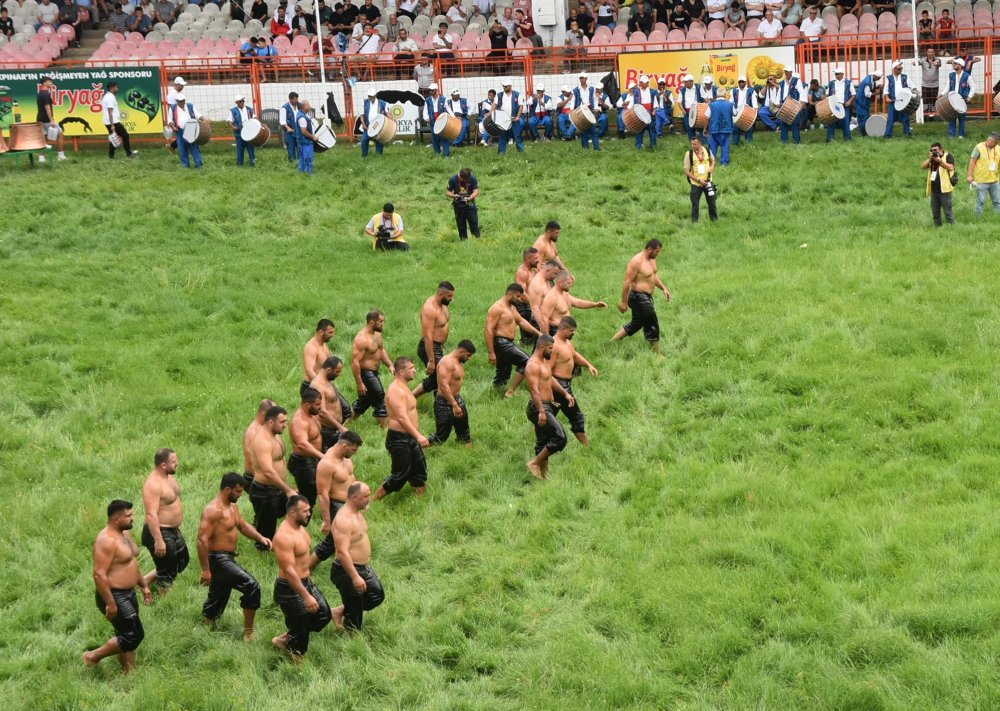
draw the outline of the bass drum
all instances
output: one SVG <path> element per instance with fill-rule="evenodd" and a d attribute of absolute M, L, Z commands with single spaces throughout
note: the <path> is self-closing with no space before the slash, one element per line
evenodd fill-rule
<path fill-rule="evenodd" d="M 314 132 L 314 148 L 317 153 L 323 153 L 336 145 L 336 139 L 334 134 L 330 127 L 326 125 L 322 125 Z"/>
<path fill-rule="evenodd" d="M 498 139 L 504 135 L 510 130 L 511 122 L 511 115 L 505 111 L 499 109 L 491 115 L 489 114 L 483 118 L 483 124 L 486 131 L 491 137 Z"/>
<path fill-rule="evenodd" d="M 870 137 L 884 137 L 885 130 L 887 125 L 887 114 L 873 114 L 866 119 L 864 126 L 866 135 Z"/>
<path fill-rule="evenodd" d="M 397 129 L 397 122 L 393 119 L 384 115 L 379 115 L 369 124 L 368 133 L 369 137 L 384 145 L 392 141 L 395 136 Z"/>
<path fill-rule="evenodd" d="M 637 134 L 641 133 L 648 127 L 652 120 L 649 112 L 643 105 L 634 105 L 625 111 L 622 117 L 622 121 L 628 134 Z"/>
<path fill-rule="evenodd" d="M 935 110 L 938 117 L 946 121 L 952 121 L 967 113 L 967 105 L 964 99 L 956 93 L 950 93 L 939 96 L 935 106 Z"/>
<path fill-rule="evenodd" d="M 828 127 L 834 125 L 843 120 L 846 114 L 844 106 L 832 96 L 821 101 L 816 104 L 816 115 L 824 127 Z"/>
<path fill-rule="evenodd" d="M 264 124 L 257 119 L 250 119 L 241 127 L 240 136 L 245 143 L 254 147 L 260 147 L 266 144 L 271 136 L 271 132 L 268 126 Z"/>
<path fill-rule="evenodd" d="M 798 118 L 804 106 L 803 102 L 788 97 L 782 103 L 777 113 L 777 118 L 787 126 L 792 126 Z"/>
<path fill-rule="evenodd" d="M 689 120 L 689 125 L 693 128 L 700 130 L 707 128 L 711 112 L 708 103 L 695 103 L 688 112 Z"/>
<path fill-rule="evenodd" d="M 901 87 L 896 90 L 896 98 L 894 101 L 894 108 L 896 112 L 907 115 L 911 115 L 915 113 L 921 104 L 921 98 L 920 94 L 906 87 Z"/>
<path fill-rule="evenodd" d="M 734 124 L 740 131 L 747 131 L 752 128 L 757 118 L 758 111 L 748 104 L 746 104 L 735 117 Z"/>
<path fill-rule="evenodd" d="M 450 143 L 456 140 L 461 133 L 462 125 L 462 118 L 445 113 L 438 115 L 434 123 L 433 128 L 434 134 L 443 138 Z"/>
<path fill-rule="evenodd" d="M 582 106 L 575 109 L 570 112 L 570 121 L 579 133 L 587 133 L 597 122 L 596 118 L 591 110 L 586 107 Z"/>

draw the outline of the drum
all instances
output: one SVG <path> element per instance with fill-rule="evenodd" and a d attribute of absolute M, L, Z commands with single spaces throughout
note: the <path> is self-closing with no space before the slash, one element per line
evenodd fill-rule
<path fill-rule="evenodd" d="M 112 133 L 108 135 L 108 140 L 111 145 L 112 146 L 117 149 L 123 147 L 123 140 L 116 132 L 112 132 Z"/>
<path fill-rule="evenodd" d="M 483 123 L 487 133 L 494 138 L 500 138 L 510 130 L 511 122 L 511 117 L 509 113 L 499 109 L 491 115 L 489 114 L 484 118 Z"/>
<path fill-rule="evenodd" d="M 758 111 L 748 104 L 746 104 L 735 117 L 734 124 L 737 129 L 744 132 L 750 130 L 753 126 L 757 118 Z"/>
<path fill-rule="evenodd" d="M 582 106 L 575 109 L 570 112 L 570 120 L 574 127 L 581 133 L 587 133 L 592 127 L 596 125 L 596 118 L 591 110 L 586 107 Z"/>
<path fill-rule="evenodd" d="M 336 142 L 335 136 L 331 128 L 327 125 L 321 125 L 314 131 L 314 148 L 316 153 L 322 153 L 335 146 Z"/>
<path fill-rule="evenodd" d="M 693 128 L 701 130 L 707 128 L 710 115 L 709 103 L 695 103 L 688 112 L 689 120 L 689 125 Z"/>
<path fill-rule="evenodd" d="M 254 147 L 261 147 L 267 143 L 271 135 L 270 128 L 257 119 L 252 118 L 245 122 L 240 131 L 240 137 L 245 143 Z"/>
<path fill-rule="evenodd" d="M 836 124 L 843 120 L 846 114 L 844 105 L 835 99 L 837 98 L 831 96 L 824 99 L 816 104 L 816 114 L 823 126 L 828 127 Z"/>
<path fill-rule="evenodd" d="M 948 93 L 938 97 L 935 107 L 936 113 L 939 118 L 946 121 L 956 120 L 959 116 L 967 113 L 967 105 L 964 99 L 956 93 Z"/>
<path fill-rule="evenodd" d="M 391 141 L 395 136 L 397 129 L 397 122 L 393 119 L 384 115 L 378 115 L 370 124 L 367 132 L 369 137 L 384 145 Z"/>
<path fill-rule="evenodd" d="M 9 149 L 12 151 L 25 150 L 41 150 L 46 148 L 45 133 L 42 123 L 34 122 L 31 123 L 23 122 L 11 124 L 10 129 Z"/>
<path fill-rule="evenodd" d="M 1000 114 L 1000 91 L 995 96 L 992 103 L 994 112 Z"/>
<path fill-rule="evenodd" d="M 870 137 L 883 137 L 887 124 L 887 114 L 872 114 L 865 122 L 864 127 L 866 135 Z"/>
<path fill-rule="evenodd" d="M 164 128 L 163 135 L 165 140 L 170 141 L 174 140 L 174 131 L 169 128 Z"/>
<path fill-rule="evenodd" d="M 438 114 L 433 127 L 434 134 L 441 137 L 450 143 L 456 140 L 461 133 L 462 125 L 462 120 L 460 117 L 451 115 L 446 113 Z"/>
<path fill-rule="evenodd" d="M 632 134 L 637 134 L 641 133 L 648 127 L 651 122 L 651 116 L 648 110 L 643 106 L 638 104 L 631 107 L 624 112 L 622 118 L 627 133 Z"/>
<path fill-rule="evenodd" d="M 919 93 L 905 87 L 901 87 L 896 90 L 896 98 L 894 101 L 894 107 L 896 112 L 908 115 L 915 113 L 921 104 L 921 97 Z"/>
<path fill-rule="evenodd" d="M 49 124 L 46 130 L 46 136 L 48 141 L 57 141 L 62 133 L 62 128 L 58 124 L 54 123 L 53 124 Z"/>
<path fill-rule="evenodd" d="M 803 102 L 788 97 L 781 104 L 777 114 L 777 118 L 786 125 L 791 126 L 796 121 L 804 106 Z"/>
<path fill-rule="evenodd" d="M 211 121 L 206 117 L 202 116 L 197 121 L 200 128 L 198 137 L 195 142 L 200 146 L 206 145 L 211 140 L 212 134 Z"/>

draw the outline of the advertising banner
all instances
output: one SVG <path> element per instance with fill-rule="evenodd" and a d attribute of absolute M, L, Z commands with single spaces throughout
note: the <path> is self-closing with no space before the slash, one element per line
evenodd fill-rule
<path fill-rule="evenodd" d="M 773 47 L 687 50 L 619 53 L 618 58 L 619 84 L 623 92 L 630 84 L 638 84 L 639 75 L 645 74 L 650 77 L 650 85 L 655 87 L 661 78 L 665 79 L 667 87 L 673 91 L 682 84 L 681 77 L 691 73 L 696 84 L 701 85 L 705 76 L 712 76 L 715 86 L 727 92 L 735 87 L 739 77 L 745 77 L 752 86 L 765 85 L 768 74 L 781 78 L 784 67 L 794 67 L 794 48 L 790 46 Z"/>
<path fill-rule="evenodd" d="M 51 77 L 55 85 L 52 91 L 54 117 L 68 137 L 106 135 L 101 104 L 109 82 L 117 80 L 119 87 L 117 97 L 123 125 L 132 134 L 161 134 L 164 128 L 161 107 L 160 73 L 158 68 L 136 67 L 96 67 L 65 70 L 0 70 L 0 130 L 7 131 L 13 122 L 35 122 L 37 118 L 37 97 L 43 76 Z"/>

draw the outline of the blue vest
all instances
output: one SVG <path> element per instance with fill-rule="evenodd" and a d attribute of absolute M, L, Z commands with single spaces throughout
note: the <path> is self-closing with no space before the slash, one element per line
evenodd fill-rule
<path fill-rule="evenodd" d="M 739 103 L 738 99 L 741 91 L 745 94 L 745 99 L 744 104 L 753 107 L 755 93 L 753 89 L 754 88 L 748 87 L 742 90 L 738 88 L 733 89 L 731 93 L 732 98 L 732 102 L 734 106 Z"/>
<path fill-rule="evenodd" d="M 698 102 L 702 103 L 713 100 L 718 96 L 714 84 L 711 89 L 706 92 L 703 87 L 695 85 L 695 90 Z"/>
<path fill-rule="evenodd" d="M 584 102 L 580 86 L 578 86 L 573 89 L 574 102 L 573 107 L 575 109 L 580 107 Z M 590 109 L 594 109 L 596 105 L 595 96 L 595 91 L 593 87 L 587 87 L 587 100 L 586 107 Z"/>
<path fill-rule="evenodd" d="M 504 106 L 504 99 L 506 98 L 506 94 L 502 92 L 497 96 L 496 103 L 498 110 L 508 110 L 513 120 L 517 115 L 519 107 L 519 93 L 512 90 L 512 93 L 510 101 L 511 106 L 507 107 Z"/>
<path fill-rule="evenodd" d="M 529 111 L 534 115 L 542 114 L 549 115 L 549 110 L 542 108 L 545 104 L 551 102 L 551 97 L 543 93 L 543 97 L 541 101 L 538 100 L 537 96 L 533 96 L 529 105 Z"/>
<path fill-rule="evenodd" d="M 285 125 L 291 128 L 295 127 L 295 121 L 298 109 L 290 104 L 290 102 L 286 102 L 282 107 L 285 117 L 284 121 Z"/>
<path fill-rule="evenodd" d="M 714 134 L 728 134 L 732 133 L 734 127 L 733 122 L 733 106 L 729 101 L 719 98 L 710 103 L 710 112 L 708 132 Z"/>
<path fill-rule="evenodd" d="M 446 112 L 446 106 L 444 97 L 440 96 L 435 99 L 432 95 L 425 98 L 425 110 L 427 114 L 427 119 L 429 123 L 433 124 L 438 115 Z"/>
<path fill-rule="evenodd" d="M 657 90 L 650 88 L 650 100 L 653 105 L 650 112 L 655 111 L 656 107 L 656 99 L 659 94 Z M 641 90 L 639 87 L 633 88 L 633 105 L 640 104 Z"/>
<path fill-rule="evenodd" d="M 969 79 L 971 75 L 968 71 L 962 71 L 958 84 L 958 94 L 964 99 L 968 99 L 970 92 Z M 956 89 L 956 72 L 951 72 L 949 76 L 949 92 L 954 92 Z"/>
<path fill-rule="evenodd" d="M 859 109 L 867 112 L 870 109 L 872 97 L 865 96 L 865 89 L 869 88 L 874 92 L 874 79 L 872 75 L 869 75 L 862 79 L 857 90 L 855 106 Z"/>
<path fill-rule="evenodd" d="M 784 80 L 778 84 L 781 89 L 781 96 L 785 98 L 792 98 L 796 100 L 800 100 L 800 94 L 798 80 L 794 77 L 786 83 Z"/>
<path fill-rule="evenodd" d="M 370 99 L 366 98 L 363 104 L 363 116 L 367 119 L 371 105 Z M 378 102 L 378 113 L 383 115 L 386 111 L 386 102 L 379 99 Z"/>
<path fill-rule="evenodd" d="M 844 102 L 846 103 L 853 93 L 851 82 L 846 79 L 842 81 L 845 85 L 844 90 Z M 833 96 L 835 93 L 836 80 L 831 80 L 828 85 L 828 96 Z"/>
<path fill-rule="evenodd" d="M 460 103 L 460 113 L 456 115 L 462 118 L 468 118 L 468 113 L 469 115 L 467 100 L 460 97 L 459 101 Z M 445 105 L 450 105 L 450 99 L 448 99 Z"/>
<path fill-rule="evenodd" d="M 888 78 L 888 96 L 890 100 L 894 101 L 896 100 L 895 91 L 895 75 L 890 74 Z M 908 88 L 908 77 L 904 74 L 900 74 L 900 83 L 903 88 Z"/>
<path fill-rule="evenodd" d="M 480 120 L 482 120 L 489 112 L 489 110 L 483 109 L 481 107 L 479 115 Z M 492 106 L 492 103 L 487 99 L 485 99 L 483 103 L 491 104 L 489 105 Z M 482 104 L 479 105 L 482 107 Z"/>
<path fill-rule="evenodd" d="M 239 131 L 242 127 L 242 117 L 239 108 L 235 106 L 231 108 L 231 113 L 232 123 L 236 125 L 236 131 Z M 249 119 L 254 117 L 253 108 L 249 106 L 246 107 Z"/>
<path fill-rule="evenodd" d="M 299 145 L 307 145 L 312 143 L 313 139 L 306 137 L 298 123 L 298 118 L 305 118 L 307 123 L 306 128 L 310 134 L 314 134 L 313 124 L 311 118 L 303 111 L 299 110 L 296 115 L 295 126 L 295 139 Z"/>

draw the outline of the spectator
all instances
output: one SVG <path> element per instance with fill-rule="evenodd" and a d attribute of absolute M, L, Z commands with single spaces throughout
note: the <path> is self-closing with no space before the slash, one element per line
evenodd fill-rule
<path fill-rule="evenodd" d="M 352 42 L 356 42 L 360 45 L 365 33 L 365 23 L 360 20 L 354 24 L 352 29 L 350 39 Z"/>
<path fill-rule="evenodd" d="M 578 22 L 575 18 L 571 20 L 570 28 L 567 31 L 565 36 L 564 43 L 567 50 L 566 54 L 570 59 L 574 59 L 578 57 L 584 45 L 584 35 L 583 31 L 579 29 Z"/>
<path fill-rule="evenodd" d="M 534 47 L 543 47 L 544 43 L 541 36 L 535 31 L 533 21 L 525 13 L 521 8 L 515 11 L 515 18 L 518 30 L 518 37 L 529 40 Z"/>
<path fill-rule="evenodd" d="M 760 20 L 764 18 L 765 8 L 764 0 L 746 0 L 745 5 L 747 20 L 756 19 Z M 798 4 L 796 0 L 787 0 L 788 6 L 794 5 L 797 6 Z M 801 15 L 801 8 L 799 11 L 799 15 Z M 796 23 L 799 21 L 796 18 Z"/>
<path fill-rule="evenodd" d="M 448 24 L 445 22 L 441 22 L 438 27 L 438 31 L 432 41 L 432 47 L 439 58 L 446 59 L 454 59 L 454 54 L 452 51 L 454 44 L 454 36 L 447 32 Z"/>
<path fill-rule="evenodd" d="M 846 14 L 853 14 L 859 18 L 862 13 L 862 0 L 839 0 L 837 6 L 838 20 Z"/>
<path fill-rule="evenodd" d="M 327 6 L 325 0 L 319 0 L 319 23 L 324 26 L 328 24 L 332 16 L 333 12 L 331 8 Z"/>
<path fill-rule="evenodd" d="M 340 52 L 344 52 L 349 44 L 349 35 L 352 29 L 351 25 L 347 24 L 347 20 L 343 10 L 343 3 L 339 2 L 335 4 L 330 23 L 333 29 L 335 36 L 337 48 Z"/>
<path fill-rule="evenodd" d="M 358 54 L 363 55 L 372 55 L 378 52 L 383 39 L 381 35 L 377 33 L 373 24 L 369 22 L 365 22 L 363 34 L 359 42 Z"/>
<path fill-rule="evenodd" d="M 153 26 L 151 18 L 145 15 L 141 6 L 134 9 L 132 18 L 129 24 L 129 28 L 130 32 L 135 32 L 139 33 L 144 37 L 151 31 Z"/>
<path fill-rule="evenodd" d="M 430 85 L 435 82 L 435 71 L 430 62 L 430 55 L 425 53 L 421 55 L 419 62 L 414 68 L 413 75 L 414 79 L 417 83 L 418 93 L 425 97 L 430 95 Z"/>
<path fill-rule="evenodd" d="M 955 21 L 950 15 L 948 9 L 942 9 L 940 17 L 935 22 L 938 40 L 949 40 L 954 38 L 954 33 L 956 25 Z"/>
<path fill-rule="evenodd" d="M 889 11 L 893 11 L 895 8 L 895 4 L 894 0 L 873 0 L 872 4 L 875 10 L 876 15 L 879 15 L 884 12 Z"/>
<path fill-rule="evenodd" d="M 60 11 L 59 18 L 60 24 L 68 25 L 73 27 L 75 34 L 74 47 L 80 47 L 80 42 L 82 35 L 82 19 L 80 18 L 79 11 L 73 0 L 64 0 L 64 5 Z"/>
<path fill-rule="evenodd" d="M 706 0 L 706 10 L 709 22 L 715 20 L 724 21 L 726 11 L 728 4 L 727 0 Z"/>
<path fill-rule="evenodd" d="M 775 18 L 772 9 L 767 9 L 765 13 L 765 18 L 758 26 L 758 31 L 760 38 L 760 44 L 763 46 L 771 46 L 780 44 L 782 25 L 780 21 Z"/>
<path fill-rule="evenodd" d="M 343 3 L 342 11 L 345 19 L 345 24 L 350 28 L 354 26 L 358 21 L 360 13 L 359 9 L 353 3 L 348 1 Z"/>
<path fill-rule="evenodd" d="M 230 3 L 230 19 L 239 21 L 245 23 L 246 19 L 246 14 L 244 6 L 244 0 L 232 0 Z"/>
<path fill-rule="evenodd" d="M 427 4 L 426 0 L 402 0 L 399 7 L 399 14 L 408 17 L 412 20 L 415 20 L 417 15 Z"/>
<path fill-rule="evenodd" d="M 650 12 L 653 17 L 654 23 L 658 23 L 669 24 L 669 9 L 668 0 L 653 0 L 650 4 Z"/>
<path fill-rule="evenodd" d="M 925 57 L 919 61 L 921 72 L 922 100 L 925 112 L 931 112 L 935 111 L 935 104 L 938 94 L 940 70 L 942 63 L 940 59 L 936 57 L 935 49 L 928 48 Z"/>
<path fill-rule="evenodd" d="M 262 81 L 266 81 L 266 69 L 271 67 L 275 83 L 278 79 L 277 68 L 274 57 L 280 56 L 277 48 L 267 43 L 267 39 L 261 35 L 257 42 L 257 60 L 260 64 L 261 68 L 260 76 Z"/>
<path fill-rule="evenodd" d="M 469 18 L 469 13 L 463 9 L 460 3 L 456 2 L 447 11 L 446 16 L 451 23 L 466 23 Z"/>
<path fill-rule="evenodd" d="M 603 26 L 613 30 L 616 25 L 616 17 L 617 15 L 616 8 L 610 4 L 609 0 L 598 0 L 598 4 L 596 8 L 596 20 L 597 26 Z"/>
<path fill-rule="evenodd" d="M 799 25 L 803 18 L 803 11 L 802 7 L 797 0 L 787 0 L 777 18 L 785 25 Z"/>
<path fill-rule="evenodd" d="M 109 17 L 109 21 L 112 31 L 124 34 L 128 32 L 128 28 L 130 21 L 129 15 L 124 12 L 120 2 L 116 2 L 113 7 L 113 11 Z"/>
<path fill-rule="evenodd" d="M 52 26 L 54 30 L 60 25 L 58 20 L 60 13 L 60 8 L 51 2 L 51 0 L 43 0 L 42 4 L 38 6 L 36 17 L 38 21 L 35 25 L 36 32 L 44 25 Z"/>
<path fill-rule="evenodd" d="M 390 13 L 387 25 L 386 24 L 385 40 L 388 42 L 397 42 L 399 38 L 399 33 L 401 29 L 403 29 L 398 20 L 398 15 L 395 13 Z"/>
<path fill-rule="evenodd" d="M 924 41 L 932 40 L 935 38 L 934 25 L 934 21 L 930 18 L 928 10 L 922 10 L 920 18 L 918 22 L 918 32 L 919 40 Z"/>
<path fill-rule="evenodd" d="M 485 18 L 490 17 L 495 11 L 495 4 L 493 0 L 473 0 L 472 15 L 481 15 Z"/>
<path fill-rule="evenodd" d="M 780 15 L 785 3 L 785 0 L 764 0 L 765 11 L 770 8 L 776 18 L 780 19 Z M 813 5 L 818 5 L 819 0 L 803 0 L 806 7 Z"/>
<path fill-rule="evenodd" d="M 682 4 L 686 12 L 692 21 L 700 21 L 707 24 L 706 19 L 706 9 L 702 0 L 682 0 Z"/>
<path fill-rule="evenodd" d="M 686 32 L 690 26 L 691 22 L 691 19 L 681 4 L 677 4 L 674 8 L 672 15 L 671 14 L 670 28 L 680 30 Z"/>
<path fill-rule="evenodd" d="M 365 0 L 363 6 L 358 11 L 358 15 L 374 25 L 376 23 L 381 19 L 381 11 L 373 5 L 372 0 Z"/>
<path fill-rule="evenodd" d="M 276 17 L 271 20 L 270 27 L 272 37 L 287 36 L 291 34 L 291 24 L 283 7 L 279 7 Z"/>
<path fill-rule="evenodd" d="M 488 33 L 491 45 L 491 51 L 489 56 L 495 58 L 501 58 L 505 57 L 507 53 L 508 31 L 502 24 L 500 18 L 494 18 L 493 24 Z"/>
<path fill-rule="evenodd" d="M 818 42 L 827 31 L 826 23 L 818 15 L 818 8 L 814 7 L 810 7 L 808 11 L 808 17 L 801 22 L 800 29 L 803 39 L 802 41 L 813 42 Z"/>
<path fill-rule="evenodd" d="M 84 10 L 86 14 L 90 19 L 92 29 L 97 29 L 98 25 L 98 17 L 94 9 L 94 5 L 93 0 L 76 0 L 76 4 L 79 9 Z M 21 5 L 23 5 L 23 0 L 16 0 Z M 85 17 L 84 24 L 87 21 Z"/>
<path fill-rule="evenodd" d="M 639 31 L 648 37 L 653 28 L 654 24 L 653 16 L 648 11 L 644 3 L 641 0 L 635 4 L 635 8 L 630 16 L 627 26 L 629 34 Z M 725 2 L 725 0 L 720 1 Z"/>
<path fill-rule="evenodd" d="M 509 6 L 504 8 L 503 15 L 500 22 L 507 31 L 508 37 L 512 37 L 516 35 L 516 23 L 513 17 L 513 9 Z"/>
<path fill-rule="evenodd" d="M 577 19 L 580 29 L 592 40 L 594 28 L 594 16 L 589 12 L 586 4 L 580 2 L 577 15 Z"/>
<path fill-rule="evenodd" d="M 429 15 L 435 17 L 445 14 L 445 10 L 442 6 L 442 0 L 431 0 L 430 4 Z"/>
<path fill-rule="evenodd" d="M 734 0 L 727 11 L 724 18 L 725 25 L 727 29 L 731 28 L 744 30 L 746 25 L 746 15 L 739 3 Z"/>
<path fill-rule="evenodd" d="M 9 39 L 14 35 L 14 27 L 13 20 L 9 17 L 9 13 L 7 7 L 3 7 L 0 11 L 0 35 L 1 35 Z"/>
<path fill-rule="evenodd" d="M 396 49 L 397 53 L 395 58 L 397 62 L 413 62 L 419 49 L 419 47 L 415 41 L 409 37 L 407 29 L 401 27 L 399 30 L 398 39 L 396 42 Z"/>
<path fill-rule="evenodd" d="M 293 38 L 301 35 L 310 36 L 315 34 L 315 20 L 312 14 L 306 15 L 302 6 L 298 4 L 295 9 L 295 14 L 291 21 L 292 34 Z"/>
<path fill-rule="evenodd" d="M 269 12 L 268 6 L 265 0 L 253 0 L 255 1 L 251 4 L 250 13 L 251 18 L 257 20 L 263 24 L 268 16 Z M 160 0 L 157 5 L 158 9 L 163 4 L 168 3 L 168 0 Z"/>
<path fill-rule="evenodd" d="M 568 15 L 565 24 L 565 28 L 567 31 L 570 29 L 571 23 L 576 22 L 578 23 L 578 7 L 570 7 L 568 11 Z M 579 24 L 576 25 L 579 27 Z"/>
<path fill-rule="evenodd" d="M 257 49 L 258 37 L 251 37 L 243 43 L 239 50 L 240 64 L 251 64 L 257 55 Z"/>

